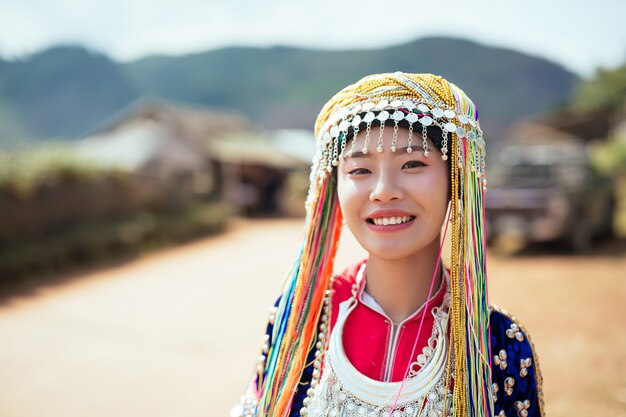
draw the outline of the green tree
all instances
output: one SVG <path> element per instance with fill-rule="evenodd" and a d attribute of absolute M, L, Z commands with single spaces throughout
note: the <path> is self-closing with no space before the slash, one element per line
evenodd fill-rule
<path fill-rule="evenodd" d="M 626 61 L 623 64 L 613 69 L 599 68 L 592 77 L 581 81 L 576 91 L 572 105 L 573 109 L 577 111 L 609 111 L 613 113 L 617 113 L 623 109 L 626 98 Z"/>

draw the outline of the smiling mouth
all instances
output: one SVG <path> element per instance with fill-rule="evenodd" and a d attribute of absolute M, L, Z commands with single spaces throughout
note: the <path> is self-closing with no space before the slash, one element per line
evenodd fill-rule
<path fill-rule="evenodd" d="M 406 223 L 415 219 L 415 216 L 393 216 L 390 217 L 367 218 L 367 222 L 374 225 L 381 226 L 396 225 Z"/>

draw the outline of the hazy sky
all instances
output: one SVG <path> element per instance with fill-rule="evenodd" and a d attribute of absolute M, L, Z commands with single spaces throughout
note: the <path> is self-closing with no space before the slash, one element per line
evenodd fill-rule
<path fill-rule="evenodd" d="M 234 45 L 255 46 L 286 45 L 326 49 L 360 48 L 366 49 L 402 43 L 426 36 L 447 35 L 475 40 L 488 45 L 503 46 L 551 59 L 580 74 L 589 74 L 598 66 L 614 66 L 626 60 L 626 0 L 597 0 L 590 2 L 575 0 L 529 0 L 525 1 L 491 0 L 404 1 L 362 0 L 355 2 L 332 0 L 301 1 L 289 0 L 109 0 L 105 1 L 73 0 L 0 0 L 0 56 L 14 58 L 60 43 L 79 43 L 103 52 L 119 60 L 129 60 L 151 54 L 181 54 Z"/>

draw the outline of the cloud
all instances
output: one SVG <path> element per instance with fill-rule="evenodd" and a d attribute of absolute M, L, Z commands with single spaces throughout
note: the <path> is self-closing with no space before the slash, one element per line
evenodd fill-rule
<path fill-rule="evenodd" d="M 264 46 L 285 45 L 330 49 L 357 48 L 362 49 L 385 46 L 409 41 L 422 36 L 447 34 L 479 41 L 491 45 L 508 47 L 552 59 L 580 72 L 590 72 L 597 64 L 614 65 L 626 59 L 626 27 L 620 20 L 626 13 L 626 3 L 619 0 L 597 0 L 591 8 L 572 7 L 571 2 L 565 0 L 513 2 L 496 2 L 485 0 L 470 2 L 450 0 L 440 7 L 426 2 L 386 2 L 363 0 L 356 2 L 321 0 L 314 2 L 299 2 L 283 0 L 243 0 L 235 2 L 204 0 L 109 0 L 105 2 L 86 2 L 82 0 L 3 0 L 0 4 L 0 53 L 9 57 L 32 52 L 59 43 L 80 43 L 102 51 L 118 59 L 129 60 L 151 54 L 181 54 L 232 45 Z"/>

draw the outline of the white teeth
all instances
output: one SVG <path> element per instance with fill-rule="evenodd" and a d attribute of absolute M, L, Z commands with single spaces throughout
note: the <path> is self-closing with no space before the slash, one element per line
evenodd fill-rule
<path fill-rule="evenodd" d="M 413 217 L 411 216 L 404 216 L 402 217 L 386 217 L 376 218 L 372 219 L 374 223 L 375 224 L 380 226 L 381 225 L 395 225 L 404 223 L 408 221 Z"/>

